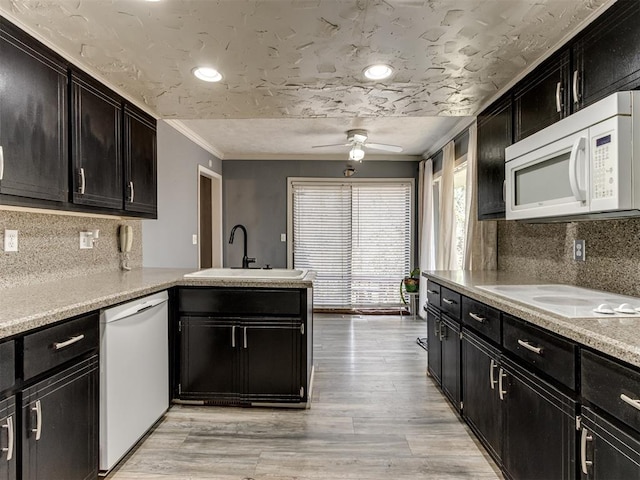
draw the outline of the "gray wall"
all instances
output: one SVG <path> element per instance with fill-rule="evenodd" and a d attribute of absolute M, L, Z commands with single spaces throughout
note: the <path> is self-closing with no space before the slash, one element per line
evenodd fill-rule
<path fill-rule="evenodd" d="M 227 239 L 231 228 L 236 224 L 246 225 L 248 232 L 248 255 L 257 259 L 256 266 L 268 264 L 278 268 L 286 268 L 287 256 L 287 244 L 280 241 L 280 234 L 287 232 L 287 177 L 344 178 L 343 172 L 346 167 L 346 161 L 249 161 L 230 160 L 222 162 L 223 180 L 224 235 Z M 356 164 L 357 173 L 353 178 L 417 178 L 419 163 L 407 161 L 365 161 L 361 164 Z M 229 245 L 225 240 L 224 265 L 236 267 L 241 266 L 242 252 L 242 232 L 236 232 L 235 244 Z"/>
<path fill-rule="evenodd" d="M 143 266 L 150 267 L 198 268 L 198 246 L 192 244 L 192 235 L 198 233 L 198 220 L 197 216 L 198 206 L 198 165 L 202 165 L 219 174 L 223 171 L 221 161 L 163 121 L 158 121 L 157 140 L 158 151 L 157 155 L 158 165 L 158 220 L 143 220 Z"/>

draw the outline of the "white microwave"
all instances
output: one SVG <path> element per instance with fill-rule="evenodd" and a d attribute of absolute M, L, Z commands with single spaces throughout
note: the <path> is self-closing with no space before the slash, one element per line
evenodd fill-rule
<path fill-rule="evenodd" d="M 505 187 L 506 219 L 550 221 L 564 221 L 594 218 L 612 218 L 632 216 L 640 216 L 640 91 L 627 91 L 614 94 L 506 148 Z"/>

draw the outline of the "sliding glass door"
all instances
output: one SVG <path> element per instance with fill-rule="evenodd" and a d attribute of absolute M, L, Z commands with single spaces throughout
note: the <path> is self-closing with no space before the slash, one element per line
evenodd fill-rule
<path fill-rule="evenodd" d="M 396 305 L 400 304 L 400 281 L 410 272 L 412 257 L 412 198 L 413 182 L 409 180 L 393 180 L 362 182 L 295 180 L 291 182 L 291 204 L 293 243 L 293 267 L 298 268 L 309 268 L 318 272 L 314 292 L 315 306 L 324 308 L 373 307 Z"/>

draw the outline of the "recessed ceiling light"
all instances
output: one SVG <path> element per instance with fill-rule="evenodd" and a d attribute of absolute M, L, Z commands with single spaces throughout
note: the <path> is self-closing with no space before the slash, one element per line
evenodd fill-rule
<path fill-rule="evenodd" d="M 393 74 L 393 69 L 389 65 L 383 64 L 377 64 L 367 67 L 363 72 L 366 78 L 373 80 L 380 80 L 385 79 L 389 77 Z"/>
<path fill-rule="evenodd" d="M 193 73 L 198 79 L 209 82 L 217 82 L 222 80 L 222 76 L 216 69 L 208 67 L 198 67 L 193 69 Z"/>

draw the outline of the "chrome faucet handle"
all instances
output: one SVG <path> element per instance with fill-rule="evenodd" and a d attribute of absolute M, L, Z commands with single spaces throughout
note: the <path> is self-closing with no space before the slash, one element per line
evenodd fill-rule
<path fill-rule="evenodd" d="M 256 262 L 256 258 L 255 257 L 251 258 L 253 257 L 247 257 L 247 264 L 251 263 L 255 263 Z"/>

